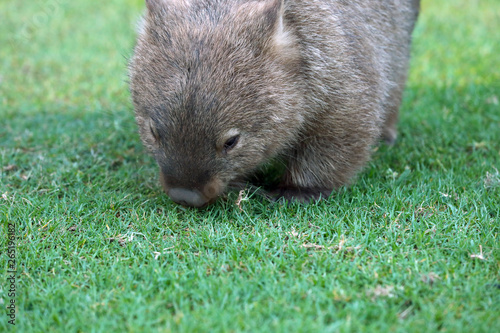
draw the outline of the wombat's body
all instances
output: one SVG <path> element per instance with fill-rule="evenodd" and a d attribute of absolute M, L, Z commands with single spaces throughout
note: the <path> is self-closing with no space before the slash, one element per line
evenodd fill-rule
<path fill-rule="evenodd" d="M 169 196 L 175 201 L 189 206 L 202 206 L 213 201 L 231 182 L 240 181 L 270 160 L 279 159 L 286 164 L 286 171 L 278 190 L 283 197 L 304 200 L 328 195 L 336 188 L 347 183 L 369 159 L 371 148 L 382 137 L 391 143 L 396 137 L 395 125 L 407 73 L 411 35 L 419 10 L 419 0 L 263 0 L 259 1 L 231 0 L 146 0 L 148 8 L 130 66 L 131 90 L 141 137 L 145 145 L 154 155 L 160 167 L 161 182 Z"/>

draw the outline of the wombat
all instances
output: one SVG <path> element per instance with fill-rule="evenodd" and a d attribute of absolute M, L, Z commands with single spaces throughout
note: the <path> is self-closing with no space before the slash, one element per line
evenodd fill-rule
<path fill-rule="evenodd" d="M 172 200 L 183 205 L 201 207 L 211 203 L 234 183 L 240 183 L 269 161 L 279 161 L 286 166 L 280 182 L 272 192 L 281 197 L 303 201 L 327 197 L 337 188 L 348 183 L 369 159 L 372 147 L 381 138 L 390 143 L 396 139 L 396 122 L 407 75 L 412 31 L 419 12 L 420 0 L 146 0 L 147 12 L 144 17 L 130 65 L 130 88 L 141 139 L 159 164 L 161 185 Z"/>

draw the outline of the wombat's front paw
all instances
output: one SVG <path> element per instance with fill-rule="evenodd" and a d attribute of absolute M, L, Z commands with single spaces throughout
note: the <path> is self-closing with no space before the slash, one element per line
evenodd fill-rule
<path fill-rule="evenodd" d="M 315 201 L 328 198 L 333 190 L 314 188 L 310 188 L 288 187 L 281 187 L 276 190 L 271 192 L 276 201 L 282 200 L 290 202 L 291 201 L 296 201 L 302 203 L 310 203 L 311 201 Z"/>
<path fill-rule="evenodd" d="M 397 130 L 394 128 L 385 128 L 383 132 L 382 137 L 383 141 L 389 146 L 393 146 L 395 144 L 397 137 Z"/>

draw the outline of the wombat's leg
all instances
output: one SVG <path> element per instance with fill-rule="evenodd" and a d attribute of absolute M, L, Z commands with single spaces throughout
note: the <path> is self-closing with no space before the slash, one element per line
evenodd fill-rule
<path fill-rule="evenodd" d="M 394 78 L 397 84 L 393 88 L 389 90 L 388 96 L 384 102 L 383 107 L 386 113 L 386 118 L 383 126 L 382 133 L 382 138 L 386 144 L 390 145 L 394 144 L 397 138 L 397 124 L 399 116 L 399 110 L 402 100 L 403 91 L 405 86 L 406 76 L 406 67 L 396 68 L 394 75 L 396 77 Z"/>
<path fill-rule="evenodd" d="M 382 136 L 382 138 L 387 145 L 393 145 L 395 142 L 397 138 L 397 128 L 398 114 L 398 110 L 395 110 L 388 115 L 385 121 Z"/>
<path fill-rule="evenodd" d="M 328 198 L 332 191 L 348 183 L 350 179 L 359 169 L 368 158 L 368 145 L 364 145 L 350 144 L 346 142 L 345 146 L 334 144 L 327 138 L 322 139 L 313 138 L 301 144 L 292 152 L 287 154 L 287 168 L 282 182 L 275 193 L 280 197 L 289 200 L 295 200 L 308 203 L 311 199 Z"/>
<path fill-rule="evenodd" d="M 396 57 L 392 60 L 396 63 L 400 63 L 400 65 L 395 67 L 392 74 L 395 85 L 388 91 L 387 97 L 383 103 L 383 107 L 385 111 L 386 117 L 382 132 L 382 139 L 389 145 L 393 145 L 397 138 L 397 124 L 399 116 L 399 110 L 401 105 L 403 93 L 407 77 L 407 59 L 401 59 Z"/>

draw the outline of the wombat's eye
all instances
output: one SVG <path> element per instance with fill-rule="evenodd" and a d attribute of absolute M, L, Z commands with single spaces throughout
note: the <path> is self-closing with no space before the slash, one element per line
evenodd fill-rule
<path fill-rule="evenodd" d="M 232 149 L 236 146 L 239 140 L 240 136 L 241 135 L 236 135 L 227 140 L 224 144 L 223 149 L 225 153 L 226 153 Z"/>

